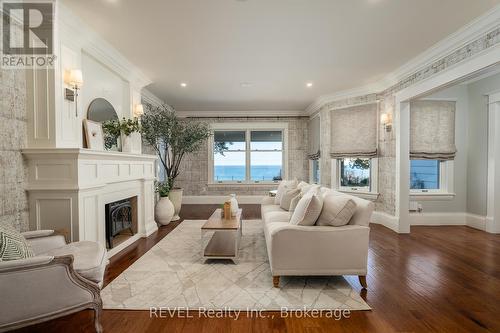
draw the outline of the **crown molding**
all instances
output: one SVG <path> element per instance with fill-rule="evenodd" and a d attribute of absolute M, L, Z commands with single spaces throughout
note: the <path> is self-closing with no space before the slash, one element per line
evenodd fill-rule
<path fill-rule="evenodd" d="M 204 111 L 206 110 L 198 111 L 189 111 L 176 111 L 177 115 L 181 117 L 211 118 L 215 118 L 220 117 L 227 118 L 238 117 L 236 118 L 247 117 L 251 118 L 256 117 L 293 117 L 304 116 L 304 112 L 301 110 L 264 110 L 230 111 L 226 110 L 222 111 Z"/>
<path fill-rule="evenodd" d="M 492 31 L 500 25 L 500 5 L 497 5 L 486 13 L 480 16 L 447 37 L 438 42 L 406 63 L 390 73 L 380 80 L 372 84 L 321 96 L 306 108 L 305 115 L 312 115 L 319 111 L 325 104 L 348 98 L 352 98 L 375 93 L 380 93 L 395 85 L 402 80 L 452 53 L 484 35 Z"/>
<path fill-rule="evenodd" d="M 154 105 L 159 105 L 166 104 L 166 102 L 159 98 L 154 94 L 152 92 L 145 88 L 144 87 L 141 91 L 141 96 L 143 101 L 149 104 Z"/>
<path fill-rule="evenodd" d="M 56 31 L 59 32 L 59 38 L 65 43 L 81 49 L 81 51 L 87 53 L 102 63 L 115 72 L 120 76 L 130 82 L 131 86 L 139 89 L 152 83 L 151 79 L 146 76 L 138 67 L 133 64 L 109 43 L 105 40 L 69 9 L 60 2 L 56 2 Z"/>

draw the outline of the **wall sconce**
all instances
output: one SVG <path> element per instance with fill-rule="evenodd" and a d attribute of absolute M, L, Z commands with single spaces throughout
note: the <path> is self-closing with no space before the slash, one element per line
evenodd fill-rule
<path fill-rule="evenodd" d="M 144 109 L 142 104 L 136 104 L 133 111 L 134 117 L 138 118 L 142 116 L 144 113 Z"/>
<path fill-rule="evenodd" d="M 392 130 L 392 114 L 388 113 L 383 113 L 381 116 L 381 124 L 384 125 L 384 128 L 386 132 L 391 132 Z"/>
<path fill-rule="evenodd" d="M 83 80 L 82 71 L 78 69 L 72 69 L 66 71 L 65 79 L 65 83 L 71 87 L 71 89 L 67 88 L 65 90 L 65 96 L 66 100 L 73 101 L 75 102 L 75 114 L 78 118 L 78 110 L 77 105 L 78 91 L 83 85 Z"/>

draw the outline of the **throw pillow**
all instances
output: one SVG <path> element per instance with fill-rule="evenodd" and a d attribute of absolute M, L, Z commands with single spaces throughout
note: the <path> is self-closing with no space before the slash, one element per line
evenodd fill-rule
<path fill-rule="evenodd" d="M 347 225 L 356 211 L 356 204 L 353 200 L 346 196 L 331 194 L 324 197 L 323 207 L 320 215 L 317 221 L 317 225 L 324 226 L 340 226 Z"/>
<path fill-rule="evenodd" d="M 30 245 L 26 240 L 16 229 L 9 225 L 4 224 L 0 224 L 0 261 L 8 261 L 13 260 L 24 259 L 35 256 Z"/>
<path fill-rule="evenodd" d="M 280 205 L 281 201 L 283 195 L 287 189 L 294 189 L 297 187 L 297 183 L 298 183 L 297 179 L 293 179 L 295 180 L 285 181 L 283 181 L 279 184 L 275 198 L 274 204 L 275 203 L 276 205 Z"/>
<path fill-rule="evenodd" d="M 310 185 L 308 185 L 301 188 L 301 192 L 303 196 L 304 195 L 310 192 L 316 192 L 320 189 L 320 185 L 312 184 Z"/>
<path fill-rule="evenodd" d="M 291 217 L 290 222 L 291 224 L 305 226 L 313 226 L 318 218 L 321 212 L 322 208 L 322 201 L 320 196 L 315 193 L 310 192 L 302 197 L 299 201 Z"/>
<path fill-rule="evenodd" d="M 306 186 L 308 186 L 310 185 L 306 182 L 302 181 L 298 184 L 297 188 L 301 189 Z"/>
<path fill-rule="evenodd" d="M 296 189 L 288 190 L 283 194 L 280 204 L 280 207 L 285 210 L 288 211 L 290 210 L 290 207 L 292 199 L 293 199 L 300 194 L 300 191 L 297 187 Z"/>
<path fill-rule="evenodd" d="M 289 212 L 289 220 L 290 220 L 295 210 L 298 203 L 302 197 L 301 193 L 299 191 L 299 194 L 292 199 L 290 203 Z"/>

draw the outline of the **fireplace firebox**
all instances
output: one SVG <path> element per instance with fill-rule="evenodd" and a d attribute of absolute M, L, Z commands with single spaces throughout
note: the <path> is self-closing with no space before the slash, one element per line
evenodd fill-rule
<path fill-rule="evenodd" d="M 105 211 L 106 219 L 105 217 L 106 229 L 106 240 L 108 249 L 113 248 L 113 239 L 119 235 L 122 235 L 124 231 L 128 231 L 130 235 L 134 235 L 134 228 L 135 230 L 134 222 L 135 218 L 134 215 L 134 211 L 133 202 L 135 198 L 130 198 L 110 203 L 105 205 Z"/>

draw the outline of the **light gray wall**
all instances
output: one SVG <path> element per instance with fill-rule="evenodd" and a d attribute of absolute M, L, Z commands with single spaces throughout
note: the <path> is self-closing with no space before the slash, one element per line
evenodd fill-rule
<path fill-rule="evenodd" d="M 264 195 L 271 189 L 275 189 L 277 185 L 262 186 L 264 185 L 237 185 L 233 186 L 214 184 L 209 186 L 208 173 L 208 142 L 199 152 L 187 156 L 183 161 L 181 167 L 181 172 L 176 181 L 176 186 L 184 188 L 184 195 L 190 196 L 211 195 L 226 195 L 232 193 L 239 195 Z M 307 158 L 308 137 L 307 132 L 307 127 L 308 117 L 274 117 L 272 118 L 199 118 L 200 121 L 205 121 L 209 123 L 235 123 L 250 122 L 255 123 L 284 122 L 288 123 L 288 179 L 295 179 L 308 181 L 309 175 L 309 162 Z"/>
<path fill-rule="evenodd" d="M 469 107 L 470 111 L 469 124 L 469 146 L 467 182 L 467 212 L 478 215 L 485 216 L 487 212 L 487 175 L 488 145 L 488 115 L 487 94 L 500 90 L 500 73 L 496 75 L 479 80 L 468 85 L 469 93 Z"/>
<path fill-rule="evenodd" d="M 7 223 L 13 225 L 19 230 L 28 230 L 28 210 L 27 195 L 25 189 L 25 182 L 27 171 L 21 152 L 22 148 L 26 147 L 27 139 L 26 89 L 25 74 L 24 70 L 12 70 L 0 69 L 0 223 Z"/>

